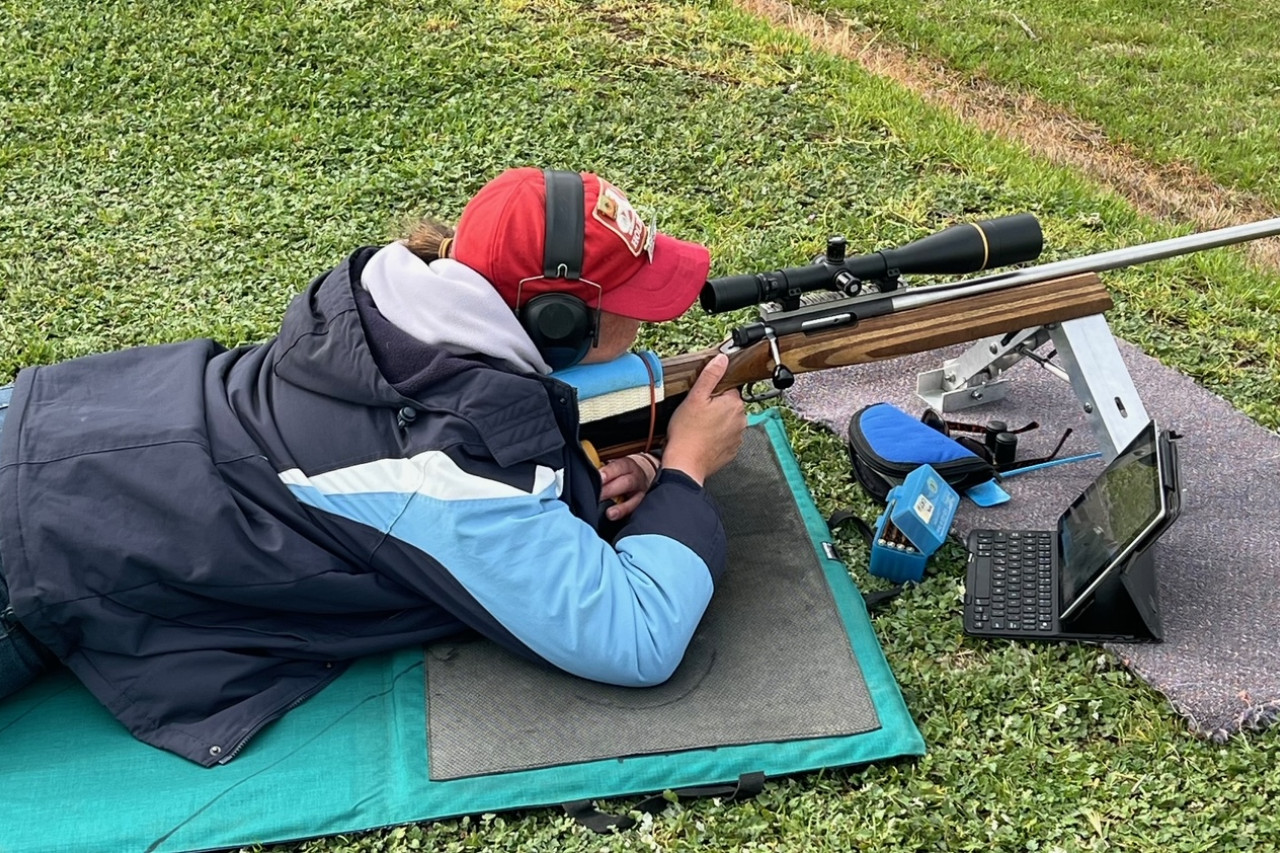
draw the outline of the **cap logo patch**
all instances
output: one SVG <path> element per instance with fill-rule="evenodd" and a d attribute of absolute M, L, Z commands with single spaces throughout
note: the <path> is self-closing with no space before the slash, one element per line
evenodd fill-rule
<path fill-rule="evenodd" d="M 624 194 L 602 178 L 598 178 L 600 186 L 597 202 L 593 214 L 594 218 L 620 238 L 632 255 L 637 257 L 652 245 L 648 227 L 634 209 Z"/>

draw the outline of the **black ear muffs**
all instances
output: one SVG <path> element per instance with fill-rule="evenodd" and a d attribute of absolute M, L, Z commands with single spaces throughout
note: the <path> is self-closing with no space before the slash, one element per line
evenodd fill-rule
<path fill-rule="evenodd" d="M 598 335 L 596 313 L 579 297 L 567 293 L 553 292 L 537 295 L 516 310 L 518 319 L 548 365 L 555 371 L 571 366 L 584 358 Z M 545 169 L 546 199 L 546 228 L 543 279 L 580 280 L 585 237 L 585 190 L 580 173 Z"/>
<path fill-rule="evenodd" d="M 587 355 L 594 338 L 593 314 L 582 300 L 573 295 L 561 293 L 546 293 L 531 299 L 520 312 L 520 321 L 544 359 L 554 371 L 574 365 Z"/>

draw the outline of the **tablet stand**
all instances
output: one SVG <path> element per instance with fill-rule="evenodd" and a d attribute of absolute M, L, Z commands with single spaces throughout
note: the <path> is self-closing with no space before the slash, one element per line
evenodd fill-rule
<path fill-rule="evenodd" d="M 1159 543 L 1153 543 L 1149 547 L 1132 556 L 1123 569 L 1102 582 L 1094 592 L 1091 600 L 1079 614 L 1060 623 L 1061 632 L 1068 637 L 1077 634 L 1087 638 L 1126 641 L 1162 641 L 1163 629 L 1158 607 L 1158 590 L 1155 571 L 1153 551 Z"/>

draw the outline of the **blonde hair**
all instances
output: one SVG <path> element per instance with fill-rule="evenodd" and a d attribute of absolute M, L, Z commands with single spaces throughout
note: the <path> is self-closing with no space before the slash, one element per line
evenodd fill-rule
<path fill-rule="evenodd" d="M 446 256 L 455 232 L 453 227 L 429 217 L 425 217 L 414 226 L 403 242 L 408 249 L 425 262 L 430 262 Z"/>

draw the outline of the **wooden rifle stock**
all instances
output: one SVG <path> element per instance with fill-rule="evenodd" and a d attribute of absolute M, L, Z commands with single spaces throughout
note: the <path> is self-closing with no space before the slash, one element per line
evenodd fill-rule
<path fill-rule="evenodd" d="M 778 336 L 777 343 L 782 363 L 794 374 L 841 367 L 898 357 L 1032 327 L 1103 313 L 1113 305 L 1110 295 L 1096 274 L 1089 272 L 968 295 L 859 320 L 855 323 L 806 334 L 801 332 Z M 720 392 L 771 379 L 775 366 L 768 341 L 760 341 L 741 349 L 721 346 L 663 359 L 664 402 L 657 418 L 660 435 L 668 418 L 711 359 L 724 350 L 730 356 L 729 368 L 716 390 Z M 648 408 L 610 417 L 582 426 L 582 436 L 593 443 L 603 461 L 645 449 L 650 421 Z"/>

